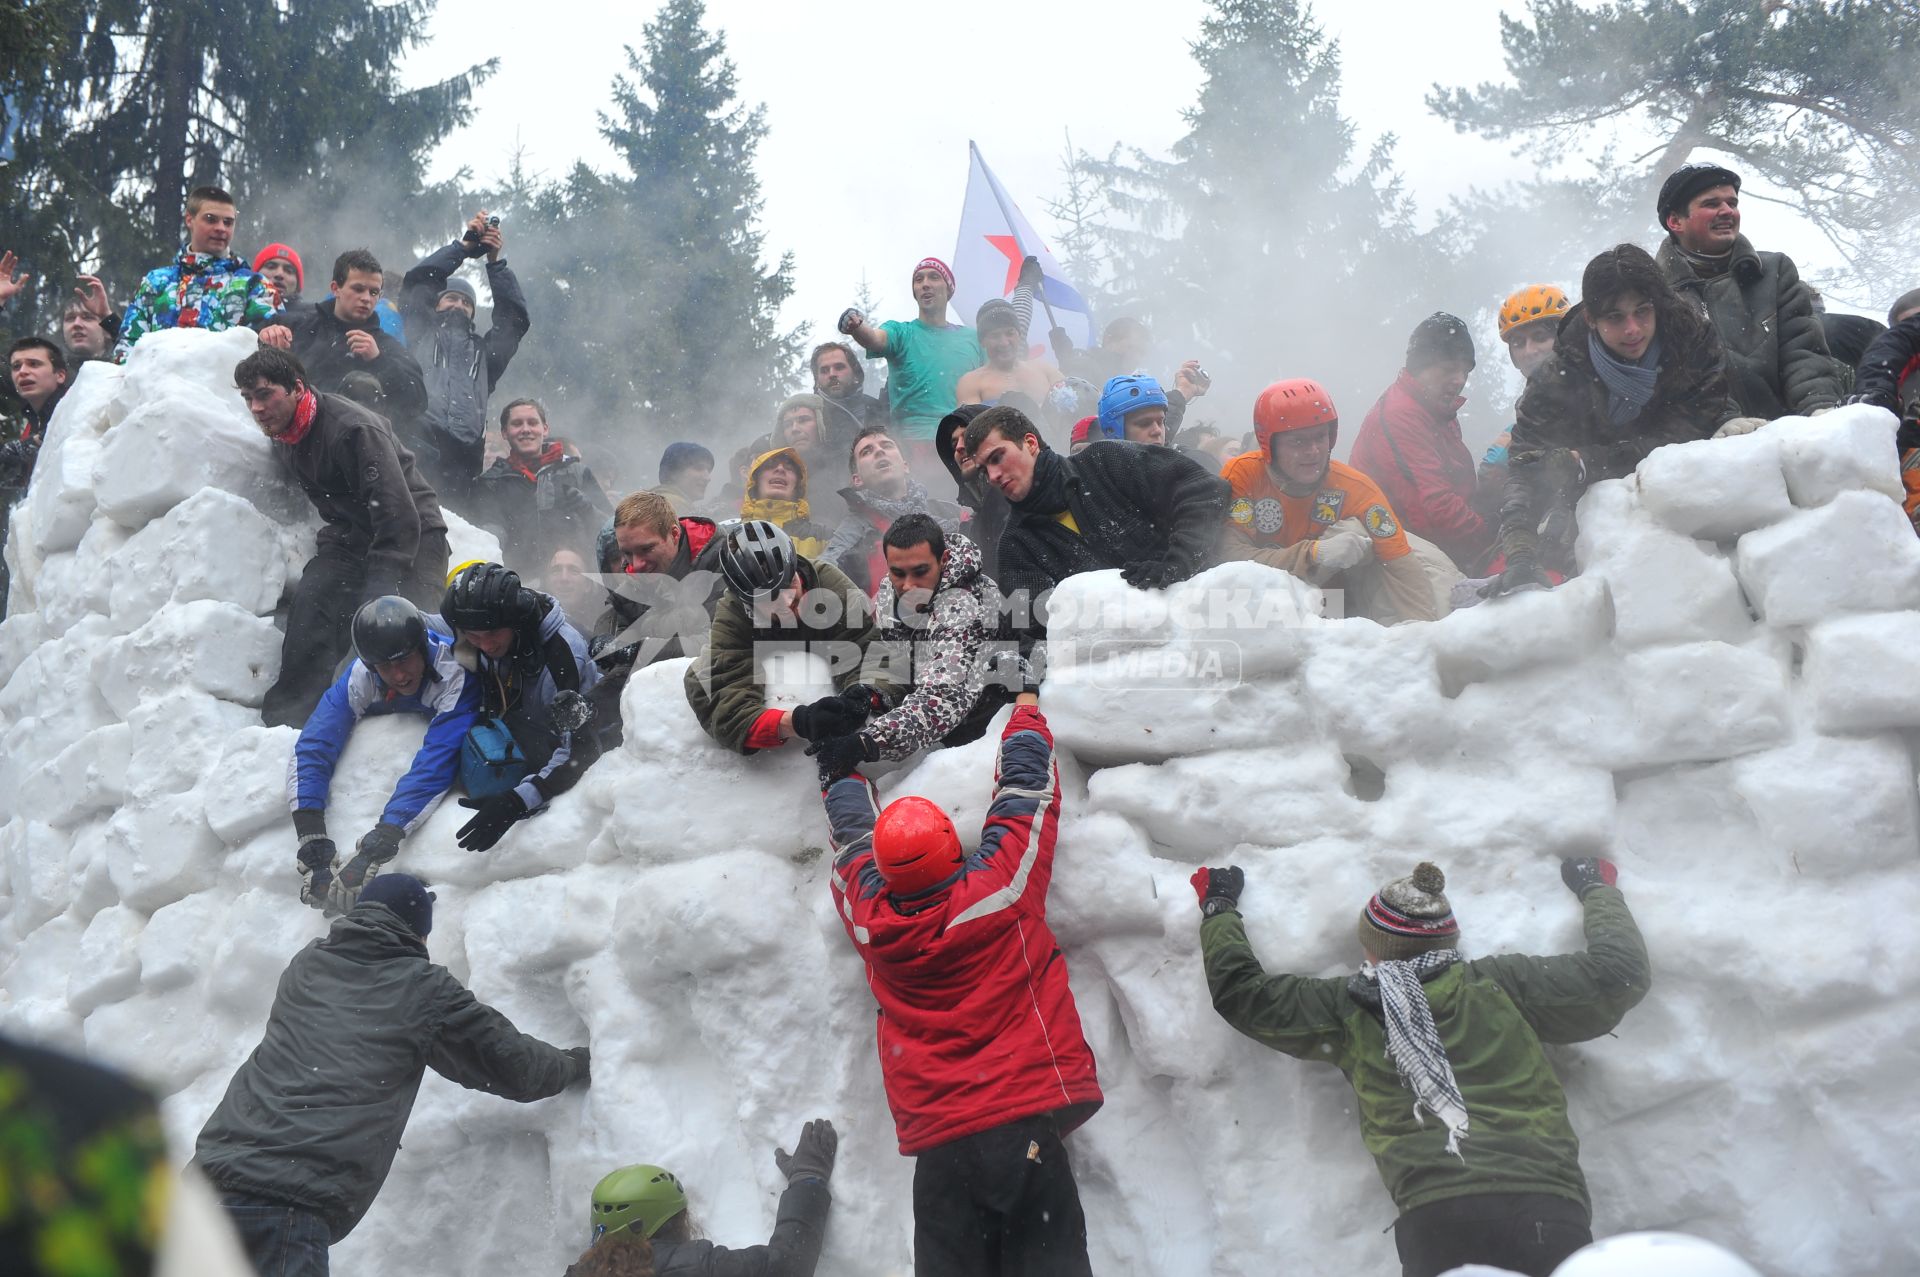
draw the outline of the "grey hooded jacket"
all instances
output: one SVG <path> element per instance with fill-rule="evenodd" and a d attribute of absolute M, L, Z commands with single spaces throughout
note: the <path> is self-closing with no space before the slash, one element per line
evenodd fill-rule
<path fill-rule="evenodd" d="M 423 420 L 427 426 L 465 444 L 473 444 L 485 436 L 489 398 L 531 325 L 527 305 L 518 280 L 504 259 L 486 265 L 493 306 L 491 327 L 483 337 L 462 311 L 439 312 L 435 309 L 450 277 L 467 258 L 463 244 L 457 240 L 425 258 L 408 271 L 403 282 L 401 307 L 406 339 L 420 365 L 426 383 L 427 407 Z"/>

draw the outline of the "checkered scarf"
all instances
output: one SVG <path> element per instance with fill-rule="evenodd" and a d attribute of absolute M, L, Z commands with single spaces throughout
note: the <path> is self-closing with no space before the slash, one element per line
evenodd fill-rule
<path fill-rule="evenodd" d="M 1468 1112 L 1436 1029 L 1420 977 L 1423 972 L 1446 967 L 1460 958 L 1456 949 L 1435 949 L 1406 960 L 1368 963 L 1361 967 L 1360 977 L 1378 984 L 1386 1033 L 1386 1048 L 1405 1085 L 1414 1093 L 1414 1115 L 1419 1122 L 1422 1109 L 1439 1118 L 1449 1130 L 1447 1150 L 1464 1161 L 1458 1142 L 1468 1135 Z"/>

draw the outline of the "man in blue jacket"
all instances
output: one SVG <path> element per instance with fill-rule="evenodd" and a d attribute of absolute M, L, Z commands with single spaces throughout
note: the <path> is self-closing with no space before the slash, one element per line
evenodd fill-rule
<path fill-rule="evenodd" d="M 463 741 L 477 719 L 482 690 L 455 659 L 453 638 L 430 627 L 421 612 L 405 598 L 384 595 L 363 605 L 352 620 L 355 660 L 330 688 L 302 730 L 288 778 L 288 796 L 299 844 L 302 901 L 336 913 L 349 909 L 366 881 L 397 853 L 401 839 L 426 819 L 455 780 Z M 335 766 L 356 724 L 365 716 L 400 713 L 427 714 L 431 721 L 413 764 L 397 785 L 377 825 L 358 842 L 353 858 L 336 869 L 337 848 L 327 832 L 325 813 Z"/>

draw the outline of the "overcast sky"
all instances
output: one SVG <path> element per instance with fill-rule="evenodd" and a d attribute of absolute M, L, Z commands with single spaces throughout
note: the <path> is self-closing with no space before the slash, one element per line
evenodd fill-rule
<path fill-rule="evenodd" d="M 1207 7 L 1198 0 L 1119 6 L 1087 0 L 983 0 L 934 7 L 906 4 L 889 11 L 751 0 L 708 0 L 708 26 L 724 32 L 743 100 L 766 105 L 769 131 L 759 153 L 767 249 L 795 253 L 797 288 L 783 319 L 825 334 L 867 273 L 881 317 L 911 317 L 908 271 L 923 254 L 952 258 L 972 139 L 1043 237 L 1055 231 L 1041 201 L 1058 195 L 1065 130 L 1080 148 L 1102 154 L 1118 140 L 1161 155 L 1184 131 L 1180 113 L 1195 102 L 1201 78 L 1188 50 Z M 421 83 L 498 55 L 501 69 L 478 93 L 475 121 L 448 140 L 433 173 L 442 177 L 465 165 L 485 180 L 502 174 L 517 143 L 535 172 L 558 177 L 577 157 L 604 168 L 613 158 L 595 130 L 628 43 L 638 48 L 655 4 L 547 0 L 535 6 L 476 0 L 440 0 L 428 42 L 405 67 L 406 82 Z M 1361 130 L 1360 149 L 1382 132 L 1398 135 L 1397 165 L 1425 211 L 1472 185 L 1495 185 L 1530 169 L 1504 145 L 1458 134 L 1426 110 L 1423 98 L 1434 80 L 1463 85 L 1504 77 L 1498 30 L 1499 0 L 1454 0 L 1446 5 L 1380 0 L 1366 5 L 1323 5 L 1316 12 L 1343 52 L 1345 111 Z M 1758 209 L 1773 225 L 1762 246 L 1783 248 L 1817 270 L 1821 245 L 1802 228 L 1782 228 L 1783 211 Z M 1462 314 L 1498 299 L 1461 299 Z"/>

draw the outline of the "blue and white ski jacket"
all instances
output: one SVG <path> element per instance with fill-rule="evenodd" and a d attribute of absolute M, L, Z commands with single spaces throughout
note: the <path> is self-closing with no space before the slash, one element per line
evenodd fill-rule
<path fill-rule="evenodd" d="M 372 670 L 356 659 L 325 694 L 302 731 L 287 772 L 290 810 L 325 810 L 336 763 L 358 721 L 368 715 L 414 713 L 431 717 L 427 732 L 409 770 L 395 788 L 380 820 L 409 832 L 427 818 L 456 779 L 463 742 L 476 721 L 481 703 L 480 684 L 457 662 L 451 637 L 429 626 L 427 670 L 419 691 L 403 697 L 390 690 Z"/>

